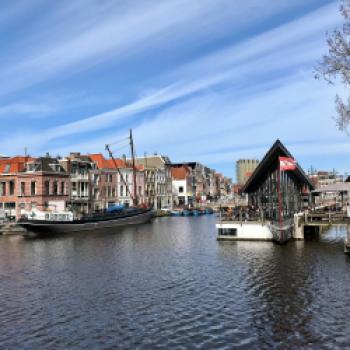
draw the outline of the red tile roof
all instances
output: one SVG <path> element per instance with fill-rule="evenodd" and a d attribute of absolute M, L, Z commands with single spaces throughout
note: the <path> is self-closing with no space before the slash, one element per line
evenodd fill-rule
<path fill-rule="evenodd" d="M 171 168 L 171 173 L 172 177 L 176 180 L 185 180 L 186 178 L 190 173 L 190 171 L 188 167 L 184 166 L 180 167 L 177 167 Z"/>
<path fill-rule="evenodd" d="M 125 163 L 124 160 L 120 159 L 115 159 L 115 161 L 112 160 L 114 159 L 105 159 L 103 155 L 101 154 L 89 154 L 90 159 L 94 162 L 96 163 L 98 169 L 106 169 L 127 168 L 131 168 L 131 166 Z M 136 166 L 134 167 L 138 170 L 142 170 L 144 166 Z"/>
<path fill-rule="evenodd" d="M 21 156 L 16 156 L 11 158 L 5 159 L 0 159 L 0 174 L 12 174 L 20 172 L 24 170 L 26 162 L 34 160 L 34 158 Z"/>

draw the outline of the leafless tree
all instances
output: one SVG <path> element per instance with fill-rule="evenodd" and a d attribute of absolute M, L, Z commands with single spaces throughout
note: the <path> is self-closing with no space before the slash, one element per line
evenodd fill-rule
<path fill-rule="evenodd" d="M 350 87 L 350 0 L 341 0 L 340 12 L 344 19 L 344 23 L 341 29 L 336 29 L 331 33 L 327 33 L 328 54 L 323 56 L 322 60 L 315 68 L 316 72 L 315 77 L 318 79 L 323 78 L 332 85 L 338 78 L 348 90 Z M 334 118 L 339 129 L 348 133 L 349 133 L 350 121 L 350 96 L 347 97 L 347 101 L 345 101 L 338 95 L 336 95 L 335 100 L 337 114 Z"/>

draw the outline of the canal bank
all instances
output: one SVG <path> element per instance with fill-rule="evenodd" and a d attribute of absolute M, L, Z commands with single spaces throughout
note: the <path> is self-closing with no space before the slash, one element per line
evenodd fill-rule
<path fill-rule="evenodd" d="M 131 348 L 146 349 L 169 348 L 173 349 L 192 348 L 228 349 L 234 347 L 246 349 L 279 348 L 284 349 L 287 343 L 290 348 L 329 349 L 344 348 L 348 346 L 350 299 L 348 291 L 350 259 L 341 253 L 345 231 L 335 228 L 313 240 L 293 241 L 281 246 L 265 242 L 216 242 L 215 216 L 200 216 L 196 217 L 167 217 L 154 219 L 153 223 L 120 229 L 119 233 L 105 232 L 80 233 L 37 239 L 6 236 L 0 236 L 0 267 L 2 303 L 0 309 L 0 321 L 2 328 L 0 335 L 0 348 L 9 349 L 29 348 L 42 349 Z"/>

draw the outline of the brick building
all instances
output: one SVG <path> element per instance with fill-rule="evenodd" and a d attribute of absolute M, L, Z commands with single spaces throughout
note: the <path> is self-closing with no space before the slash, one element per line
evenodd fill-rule
<path fill-rule="evenodd" d="M 5 215 L 19 218 L 24 212 L 28 212 L 34 209 L 43 210 L 61 211 L 66 209 L 66 205 L 69 197 L 69 187 L 70 185 L 69 176 L 56 159 L 47 156 L 34 159 L 29 157 L 16 157 L 0 160 L 0 210 L 4 211 Z"/>
<path fill-rule="evenodd" d="M 98 210 L 110 207 L 116 204 L 125 204 L 131 206 L 133 203 L 133 196 L 134 192 L 133 187 L 133 173 L 132 166 L 124 160 L 116 159 L 115 162 L 111 159 L 105 159 L 102 154 L 90 154 L 89 157 L 95 163 L 96 168 L 91 170 L 92 196 L 93 210 Z M 136 173 L 136 188 L 138 204 L 145 203 L 145 184 L 144 173 L 141 166 L 137 166 Z"/>

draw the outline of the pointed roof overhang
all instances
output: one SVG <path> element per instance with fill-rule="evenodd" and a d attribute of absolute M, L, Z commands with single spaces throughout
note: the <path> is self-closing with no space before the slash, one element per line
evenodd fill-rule
<path fill-rule="evenodd" d="M 279 139 L 278 139 L 266 154 L 252 174 L 244 185 L 242 189 L 242 193 L 250 193 L 255 191 L 255 190 L 261 183 L 272 167 L 276 165 L 280 156 L 294 158 L 291 154 L 282 143 Z M 309 186 L 310 190 L 315 189 L 312 183 L 308 177 L 297 162 L 297 166 L 295 170 L 289 172 L 293 174 L 293 177 L 297 179 L 301 183 Z"/>

